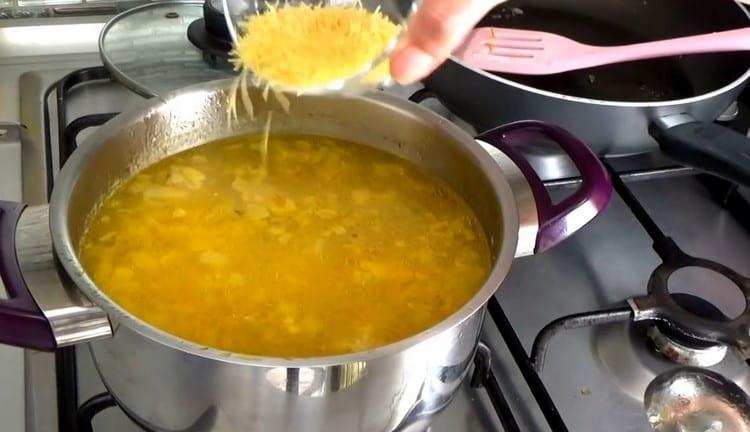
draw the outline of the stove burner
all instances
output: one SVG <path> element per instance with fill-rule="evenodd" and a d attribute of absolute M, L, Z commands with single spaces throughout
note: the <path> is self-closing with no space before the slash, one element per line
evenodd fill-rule
<path fill-rule="evenodd" d="M 665 334 L 661 331 L 659 325 L 651 326 L 647 331 L 648 338 L 653 342 L 655 350 L 668 359 L 677 363 L 690 366 L 710 367 L 720 363 L 726 355 L 727 351 L 727 346 L 722 344 L 710 345 L 701 348 L 685 345 Z"/>
<path fill-rule="evenodd" d="M 668 359 L 677 363 L 691 366 L 710 367 L 722 361 L 727 353 L 727 346 L 721 343 L 711 342 L 695 338 L 683 332 L 666 321 L 661 321 L 648 328 L 647 334 L 657 351 Z M 694 295 L 679 293 L 675 293 L 670 296 L 680 307 L 693 314 L 712 321 L 725 322 L 729 320 L 721 311 L 708 301 Z"/>
<path fill-rule="evenodd" d="M 214 67 L 221 69 L 231 69 L 232 65 L 229 61 L 229 53 L 232 48 L 231 38 L 227 26 L 220 4 L 215 4 L 210 0 L 206 0 L 203 5 L 203 10 L 204 18 L 193 21 L 188 27 L 187 36 L 191 43 L 201 50 L 205 61 Z"/>
<path fill-rule="evenodd" d="M 668 236 L 655 241 L 654 247 L 664 261 L 652 274 L 648 284 L 648 294 L 628 300 L 634 314 L 634 321 L 650 321 L 660 323 L 658 330 L 670 340 L 684 347 L 702 350 L 720 344 L 733 345 L 744 359 L 750 359 L 750 279 L 719 263 L 686 255 Z M 729 319 L 706 300 L 686 294 L 669 294 L 668 283 L 670 276 L 678 270 L 687 267 L 698 267 L 721 274 L 733 282 L 742 293 L 746 303 L 743 313 L 734 319 Z M 669 346 L 663 345 L 668 352 Z"/>
<path fill-rule="evenodd" d="M 655 350 L 654 331 L 659 332 L 657 327 L 646 321 L 635 322 L 629 321 L 615 324 L 597 326 L 593 328 L 593 337 L 594 349 L 599 365 L 615 384 L 632 398 L 642 402 L 645 390 L 656 377 L 675 368 L 677 361 Z M 696 350 L 692 347 L 682 347 L 688 350 L 697 352 L 697 361 L 712 363 L 711 369 L 746 389 L 750 389 L 750 368 L 735 355 L 725 355 L 729 351 L 727 346 L 716 345 L 702 350 Z M 700 367 L 709 367 L 706 363 Z"/>

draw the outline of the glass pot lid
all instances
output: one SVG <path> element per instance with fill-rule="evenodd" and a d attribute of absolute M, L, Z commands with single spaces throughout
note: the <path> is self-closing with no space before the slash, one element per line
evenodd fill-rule
<path fill-rule="evenodd" d="M 159 95 L 193 84 L 235 76 L 226 62 L 215 62 L 217 52 L 199 49 L 188 37 L 188 29 L 192 24 L 200 30 L 204 16 L 203 1 L 171 1 L 169 2 L 151 3 L 131 9 L 116 16 L 105 25 L 100 35 L 99 42 L 100 53 L 104 64 L 114 78 L 137 93 L 147 97 Z"/>

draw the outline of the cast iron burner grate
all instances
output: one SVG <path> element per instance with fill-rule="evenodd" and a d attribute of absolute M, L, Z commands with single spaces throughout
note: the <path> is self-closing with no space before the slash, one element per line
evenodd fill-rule
<path fill-rule="evenodd" d="M 729 321 L 729 318 L 718 308 L 708 301 L 700 297 L 694 295 L 682 293 L 674 293 L 670 296 L 680 307 L 692 314 L 709 320 L 723 322 Z M 690 348 L 703 349 L 714 347 L 721 344 L 714 341 L 708 341 L 692 337 L 662 321 L 655 324 L 660 333 L 672 340 Z"/>
<path fill-rule="evenodd" d="M 659 353 L 666 359 L 676 363 L 692 366 L 709 367 L 719 363 L 724 359 L 728 349 L 726 344 L 715 341 L 708 341 L 694 337 L 690 335 L 666 321 L 657 321 L 655 325 L 650 326 L 647 330 L 647 344 L 650 349 Z M 711 321 L 726 322 L 731 320 L 722 311 L 705 299 L 694 295 L 683 293 L 671 293 L 671 297 L 679 307 L 691 314 Z"/>
<path fill-rule="evenodd" d="M 607 162 L 603 161 L 610 172 L 614 188 L 653 240 L 653 248 L 663 261 L 653 272 L 648 284 L 648 295 L 626 300 L 628 305 L 612 309 L 574 314 L 560 318 L 547 325 L 537 336 L 532 347 L 531 360 L 538 374 L 542 371 L 549 342 L 555 334 L 564 330 L 631 320 L 652 322 L 664 333 L 687 346 L 702 349 L 724 344 L 733 346 L 747 363 L 750 356 L 747 341 L 750 328 L 747 323 L 750 316 L 750 308 L 746 307 L 742 315 L 733 319 L 728 318 L 705 299 L 686 294 L 670 294 L 667 288 L 667 280 L 672 273 L 681 268 L 690 267 L 699 267 L 722 274 L 736 284 L 750 305 L 750 280 L 725 266 L 715 262 L 690 256 L 684 253 L 673 240 L 662 232 L 627 186 Z"/>
<path fill-rule="evenodd" d="M 499 302 L 494 296 L 488 303 L 488 314 L 501 335 L 545 419 L 554 432 L 566 432 L 568 429 L 539 375 L 543 367 L 544 355 L 549 342 L 555 334 L 562 330 L 630 320 L 633 316 L 633 308 L 626 306 L 605 310 L 581 313 L 559 318 L 543 328 L 534 340 L 531 355 L 527 353 Z M 44 109 L 45 121 L 44 127 L 47 158 L 48 197 L 52 190 L 53 168 L 51 157 L 51 129 L 47 98 L 56 91 L 59 154 L 61 167 L 77 147 L 77 136 L 83 129 L 100 126 L 118 113 L 102 113 L 85 116 L 68 122 L 65 108 L 67 92 L 75 86 L 95 81 L 110 80 L 110 74 L 102 67 L 93 67 L 73 72 L 48 89 L 45 95 Z M 79 405 L 77 389 L 77 373 L 74 347 L 60 349 L 56 354 L 57 395 L 58 403 L 58 424 L 60 432 L 93 432 L 93 420 L 101 411 L 118 406 L 112 395 L 107 392 L 96 395 Z M 491 351 L 483 344 L 479 345 L 475 358 L 470 383 L 474 388 L 483 388 L 488 396 L 504 430 L 508 432 L 522 431 L 490 365 Z M 654 240 L 654 246 L 665 261 L 680 248 L 661 232 L 626 186 L 622 179 L 631 175 L 638 177 L 648 173 L 619 173 L 610 170 L 615 189 Z M 716 199 L 742 223 L 746 226 L 750 220 L 750 205 L 738 192 L 737 187 L 723 180 L 704 175 L 702 179 Z M 430 95 L 420 92 L 412 96 L 413 101 L 428 99 Z M 135 424 L 139 423 L 131 417 Z"/>

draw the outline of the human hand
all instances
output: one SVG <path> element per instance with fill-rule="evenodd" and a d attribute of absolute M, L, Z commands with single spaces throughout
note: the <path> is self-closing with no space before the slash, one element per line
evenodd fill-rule
<path fill-rule="evenodd" d="M 396 81 L 402 84 L 409 84 L 424 78 L 440 65 L 463 40 L 476 23 L 502 0 L 423 0 L 410 22 L 407 33 L 392 55 L 390 61 L 391 74 Z"/>

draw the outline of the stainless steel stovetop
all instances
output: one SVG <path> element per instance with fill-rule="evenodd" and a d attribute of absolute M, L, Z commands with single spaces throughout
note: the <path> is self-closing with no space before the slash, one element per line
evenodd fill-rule
<path fill-rule="evenodd" d="M 503 337 L 496 323 L 504 315 L 496 313 L 486 319 L 483 340 L 488 348 L 490 369 L 503 395 L 502 400 L 486 386 L 474 387 L 468 379 L 453 403 L 430 423 L 433 432 L 521 430 L 526 431 L 564 430 L 555 416 L 556 412 L 570 431 L 651 431 L 642 400 L 645 388 L 658 372 L 680 366 L 656 352 L 645 335 L 649 326 L 632 325 L 629 321 L 559 331 L 548 343 L 544 366 L 536 382 L 529 362 L 519 368 L 507 339 Z M 548 254 L 518 259 L 495 297 L 525 353 L 531 353 L 534 340 L 543 328 L 561 316 L 624 306 L 626 299 L 645 294 L 649 276 L 661 261 L 651 247 L 652 240 L 622 199 L 616 195 L 606 213 Z M 750 230 L 740 222 L 750 220 L 750 213 L 734 214 L 719 205 L 703 181 L 690 170 L 674 169 L 662 158 L 654 155 L 613 162 L 617 169 L 626 172 L 627 185 L 659 227 L 689 253 L 719 262 L 750 275 Z M 28 126 L 28 140 L 21 144 L 23 196 L 31 204 L 46 200 L 48 161 L 56 168 L 60 159 L 57 115 L 56 90 L 46 91 L 66 74 L 85 66 L 98 66 L 95 57 L 87 57 L 86 63 L 58 68 L 29 66 L 19 79 L 20 122 Z M 56 383 L 54 355 L 25 352 L 26 410 L 27 432 L 53 432 L 76 416 L 73 407 L 58 410 L 58 387 L 69 404 L 71 388 L 77 390 L 77 404 L 105 391 L 96 374 L 86 347 L 75 348 L 77 379 L 70 384 Z M 92 114 L 121 112 L 141 97 L 106 79 L 80 83 L 65 93 L 65 124 Z M 670 279 L 672 291 L 697 295 L 706 298 L 730 317 L 741 311 L 744 301 L 739 292 L 711 273 L 684 271 Z M 570 193 L 576 182 L 557 157 L 540 157 L 537 166 L 547 171 L 543 175 L 560 196 Z M 93 431 L 141 431 L 117 407 L 111 407 L 95 415 Z M 729 350 L 724 359 L 710 369 L 722 372 L 750 393 L 750 368 Z M 434 100 L 427 100 L 424 105 L 458 122 Z M 391 88 L 406 98 L 420 88 Z M 555 410 L 536 401 L 547 393 Z M 87 127 L 80 132 L 78 142 L 93 129 Z M 45 99 L 49 109 L 49 119 L 45 119 Z"/>

